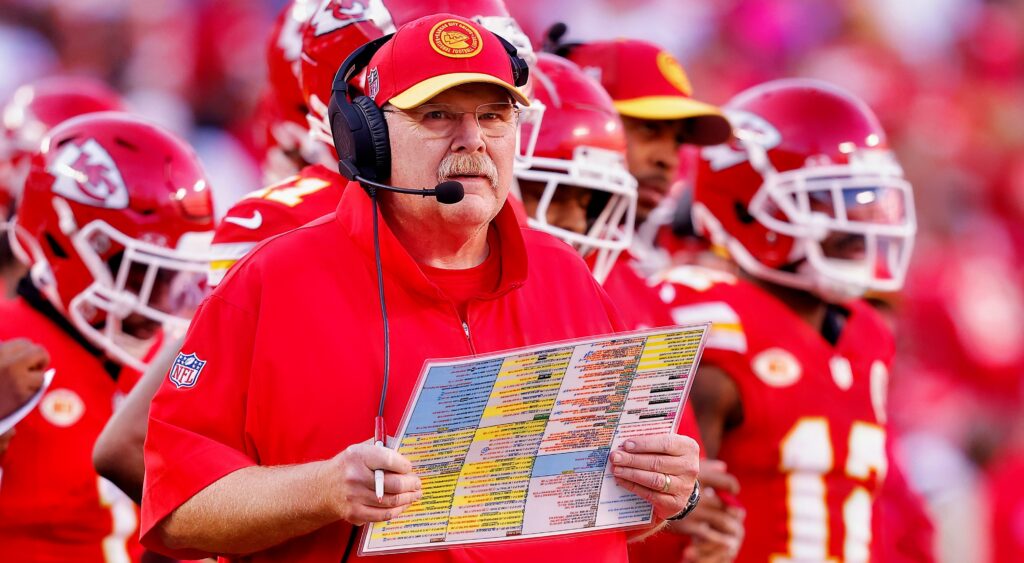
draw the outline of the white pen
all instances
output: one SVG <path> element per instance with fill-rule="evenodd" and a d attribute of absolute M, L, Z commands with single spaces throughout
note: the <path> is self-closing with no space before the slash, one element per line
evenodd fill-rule
<path fill-rule="evenodd" d="M 374 446 L 386 447 L 385 441 L 386 439 L 386 430 L 383 416 L 377 416 L 375 419 L 375 431 Z M 382 501 L 384 494 L 384 471 L 381 469 L 374 469 L 374 484 L 375 492 L 378 502 Z"/>

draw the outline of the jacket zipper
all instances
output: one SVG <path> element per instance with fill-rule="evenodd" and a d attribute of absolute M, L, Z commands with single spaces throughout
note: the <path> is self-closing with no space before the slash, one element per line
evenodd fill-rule
<path fill-rule="evenodd" d="M 471 338 L 471 333 L 470 328 L 468 324 L 464 319 L 461 323 L 468 344 L 471 352 L 473 355 L 477 354 Z"/>

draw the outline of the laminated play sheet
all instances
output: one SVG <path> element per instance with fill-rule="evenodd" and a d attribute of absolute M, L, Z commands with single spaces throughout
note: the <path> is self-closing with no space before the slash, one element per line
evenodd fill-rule
<path fill-rule="evenodd" d="M 411 461 L 423 484 L 423 497 L 395 519 L 367 526 L 359 549 L 363 555 L 526 539 L 646 525 L 652 522 L 652 505 L 615 484 L 608 462 L 609 453 L 629 437 L 671 433 L 677 428 L 709 324 L 656 329 L 545 345 L 468 358 L 426 362 L 396 437 L 397 450 Z"/>

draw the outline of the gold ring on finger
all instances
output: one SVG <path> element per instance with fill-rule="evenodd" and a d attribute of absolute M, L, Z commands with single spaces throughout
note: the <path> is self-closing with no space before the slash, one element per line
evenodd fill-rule
<path fill-rule="evenodd" d="M 664 475 L 665 479 L 664 484 L 661 489 L 662 494 L 663 493 L 668 493 L 671 483 L 671 479 L 669 475 L 665 474 Z"/>

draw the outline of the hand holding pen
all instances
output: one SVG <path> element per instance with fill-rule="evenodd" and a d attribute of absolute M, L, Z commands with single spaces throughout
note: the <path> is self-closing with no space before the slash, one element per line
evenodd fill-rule
<path fill-rule="evenodd" d="M 340 519 L 356 525 L 389 520 L 396 517 L 422 496 L 421 480 L 413 473 L 410 461 L 396 451 L 385 446 L 386 434 L 383 422 L 376 424 L 374 439 L 350 446 L 330 460 L 325 461 L 320 470 L 320 482 L 326 491 L 329 507 Z"/>

